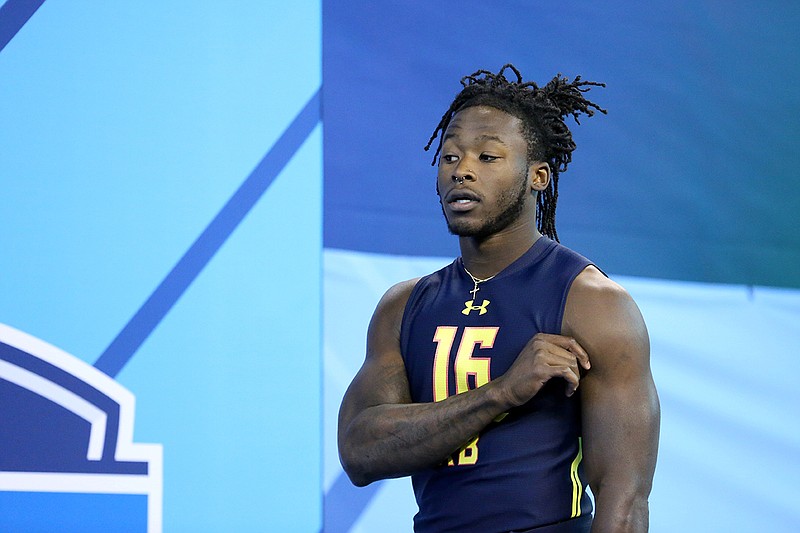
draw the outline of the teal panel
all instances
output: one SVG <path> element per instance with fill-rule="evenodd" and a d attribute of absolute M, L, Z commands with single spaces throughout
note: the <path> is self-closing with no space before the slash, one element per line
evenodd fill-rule
<path fill-rule="evenodd" d="M 586 96 L 608 110 L 608 114 L 567 122 L 577 146 L 568 170 L 559 180 L 557 228 L 560 239 L 609 271 L 644 277 L 800 288 L 800 233 L 797 229 L 800 206 L 800 152 L 794 147 L 800 132 L 800 31 L 800 3 L 785 0 L 745 1 L 701 1 L 677 0 L 595 2 L 579 1 L 544 2 L 471 0 L 368 2 L 353 0 L 324 1 L 325 199 L 325 247 L 417 256 L 446 256 L 456 253 L 456 241 L 446 231 L 434 185 L 431 153 L 421 150 L 460 86 L 457 80 L 481 68 L 496 72 L 511 61 L 527 79 L 543 85 L 557 73 L 607 83 L 605 88 L 596 87 Z M 394 194 L 384 194 L 389 182 Z"/>

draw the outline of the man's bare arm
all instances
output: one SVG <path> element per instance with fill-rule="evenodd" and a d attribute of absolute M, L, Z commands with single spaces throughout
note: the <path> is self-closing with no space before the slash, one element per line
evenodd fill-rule
<path fill-rule="evenodd" d="M 399 335 L 403 311 L 414 281 L 397 285 L 388 291 L 377 307 L 370 324 L 367 337 L 367 355 L 364 363 L 345 394 L 339 414 L 339 452 L 343 468 L 355 485 L 363 486 L 378 479 L 407 475 L 417 470 L 437 464 L 466 443 L 503 410 L 503 404 L 491 394 L 491 388 L 484 388 L 479 394 L 459 395 L 437 403 L 412 403 L 404 364 L 400 351 Z"/>
<path fill-rule="evenodd" d="M 649 364 L 649 341 L 645 325 L 637 306 L 625 291 L 593 267 L 588 267 L 575 281 L 568 297 L 563 328 L 564 333 L 575 337 L 592 356 L 592 370 L 581 380 L 581 394 L 585 467 L 596 504 L 593 533 L 612 532 L 646 532 L 649 525 L 648 499 L 651 489 L 657 455 L 660 413 L 658 399 Z"/>
<path fill-rule="evenodd" d="M 587 368 L 589 364 L 586 354 L 574 340 L 555 335 L 538 335 L 530 341 L 510 370 L 504 375 L 479 388 L 433 403 L 412 403 L 399 341 L 402 315 L 415 281 L 397 285 L 389 290 L 378 305 L 369 327 L 365 362 L 345 394 L 339 415 L 338 437 L 340 458 L 345 471 L 355 485 L 363 486 L 379 479 L 403 476 L 438 464 L 467 443 L 500 414 L 529 400 L 551 377 L 561 377 L 567 381 L 569 395 L 577 388 L 581 366 Z"/>

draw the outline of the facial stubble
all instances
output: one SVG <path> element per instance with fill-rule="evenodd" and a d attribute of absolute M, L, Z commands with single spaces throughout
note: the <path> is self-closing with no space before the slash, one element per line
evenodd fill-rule
<path fill-rule="evenodd" d="M 478 228 L 466 222 L 448 220 L 440 195 L 440 203 L 450 233 L 460 237 L 468 237 L 483 239 L 501 231 L 507 227 L 518 218 L 523 211 L 527 195 L 531 193 L 528 188 L 526 173 L 520 173 L 517 182 L 518 186 L 514 189 L 505 191 L 498 198 L 495 204 L 499 210 L 497 214 L 485 221 Z"/>

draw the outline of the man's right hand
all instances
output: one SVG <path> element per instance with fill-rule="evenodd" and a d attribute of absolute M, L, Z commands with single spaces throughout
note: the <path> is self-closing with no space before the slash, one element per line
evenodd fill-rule
<path fill-rule="evenodd" d="M 579 386 L 581 369 L 590 370 L 589 356 L 583 348 L 574 338 L 553 334 L 538 333 L 530 339 L 508 371 L 502 376 L 495 380 L 511 406 L 519 406 L 530 400 L 551 378 L 563 378 L 566 382 L 566 395 L 571 397 Z"/>

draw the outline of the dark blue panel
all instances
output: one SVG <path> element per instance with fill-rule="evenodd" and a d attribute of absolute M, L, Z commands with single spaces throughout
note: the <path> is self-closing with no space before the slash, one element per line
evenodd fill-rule
<path fill-rule="evenodd" d="M 526 78 L 544 83 L 557 73 L 606 82 L 609 87 L 592 91 L 591 98 L 609 110 L 608 116 L 595 116 L 572 128 L 578 148 L 560 184 L 558 230 L 563 243 L 584 253 L 615 274 L 753 284 L 800 286 L 800 232 L 795 229 L 800 203 L 800 153 L 793 145 L 800 132 L 800 94 L 795 89 L 800 82 L 800 6 L 792 2 L 678 2 L 618 3 L 562 2 L 543 9 L 524 1 L 492 2 L 474 1 L 365 3 L 349 0 L 324 3 L 323 35 L 325 199 L 325 247 L 410 255 L 453 255 L 457 242 L 446 233 L 434 191 L 434 169 L 422 147 L 460 86 L 457 80 L 479 68 L 496 70 L 506 62 L 516 63 Z"/>
<path fill-rule="evenodd" d="M 0 471 L 73 472 L 85 472 L 86 457 L 89 441 L 90 425 L 88 421 L 37 394 L 1 379 L 0 380 L 0 411 L 3 422 L 0 426 Z"/>
<path fill-rule="evenodd" d="M 107 416 L 102 459 L 95 461 L 86 459 L 88 445 L 89 425 L 86 421 L 32 392 L 4 380 L 0 380 L 0 420 L 6 421 L 0 430 L 0 450 L 15 450 L 0 457 L 0 470 L 15 471 L 147 474 L 148 468 L 147 463 L 115 460 L 116 455 L 120 408 L 116 401 L 79 378 L 58 367 L 7 344 L 0 343 L 0 359 L 31 372 L 79 396 L 104 412 Z"/>

